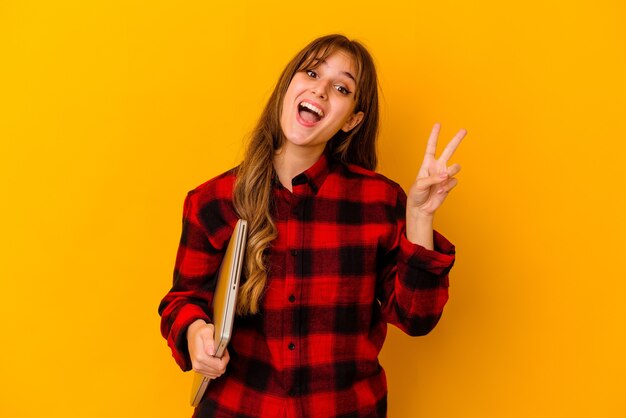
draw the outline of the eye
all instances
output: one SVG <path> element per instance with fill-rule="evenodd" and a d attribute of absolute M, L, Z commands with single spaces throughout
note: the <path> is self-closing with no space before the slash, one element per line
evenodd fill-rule
<path fill-rule="evenodd" d="M 345 95 L 347 95 L 351 93 L 348 89 L 343 86 L 340 85 L 336 85 L 335 88 L 338 91 L 342 94 Z"/>
<path fill-rule="evenodd" d="M 306 70 L 306 74 L 310 77 L 315 78 L 317 78 L 317 73 L 315 71 L 311 70 Z"/>

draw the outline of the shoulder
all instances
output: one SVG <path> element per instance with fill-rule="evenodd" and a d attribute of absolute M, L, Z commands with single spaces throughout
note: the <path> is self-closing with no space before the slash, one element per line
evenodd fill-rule
<path fill-rule="evenodd" d="M 231 230 L 238 218 L 232 202 L 233 190 L 236 177 L 237 166 L 199 185 L 188 192 L 185 202 L 185 217 L 189 220 L 203 226 L 210 235 L 219 234 L 223 231 Z"/>
<path fill-rule="evenodd" d="M 375 171 L 367 169 L 357 165 L 351 164 L 343 164 L 343 166 L 348 175 L 356 178 L 360 178 L 364 181 L 380 183 L 389 187 L 394 188 L 400 188 L 399 184 L 385 176 Z"/>
<path fill-rule="evenodd" d="M 338 169 L 340 175 L 348 185 L 348 187 L 355 188 L 365 188 L 369 194 L 373 194 L 377 193 L 394 199 L 399 195 L 404 195 L 404 191 L 398 183 L 379 173 L 353 164 L 340 164 Z"/>
<path fill-rule="evenodd" d="M 195 199 L 228 199 L 232 198 L 232 193 L 236 177 L 237 167 L 234 168 L 222 173 L 199 185 L 188 192 L 188 196 L 194 196 Z"/>

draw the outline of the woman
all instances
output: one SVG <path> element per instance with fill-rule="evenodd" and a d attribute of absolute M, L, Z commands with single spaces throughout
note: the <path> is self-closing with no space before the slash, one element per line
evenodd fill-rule
<path fill-rule="evenodd" d="M 460 166 L 446 164 L 466 132 L 461 129 L 437 160 L 435 154 L 439 125 L 434 126 L 420 171 L 407 196 L 397 184 L 373 171 L 376 165 L 375 143 L 378 125 L 377 78 L 372 58 L 363 46 L 338 34 L 315 39 L 287 64 L 254 132 L 242 164 L 192 190 L 185 199 L 183 231 L 175 267 L 173 287 L 160 304 L 161 330 L 181 368 L 214 377 L 194 417 L 386 417 L 386 378 L 378 359 L 389 322 L 411 335 L 424 335 L 436 325 L 447 299 L 448 273 L 454 261 L 454 246 L 433 229 L 433 215 L 455 185 Z M 245 279 L 239 292 L 238 311 L 228 352 L 222 359 L 214 358 L 213 333 L 210 312 L 216 271 L 238 217 L 248 220 L 249 230 Z"/>

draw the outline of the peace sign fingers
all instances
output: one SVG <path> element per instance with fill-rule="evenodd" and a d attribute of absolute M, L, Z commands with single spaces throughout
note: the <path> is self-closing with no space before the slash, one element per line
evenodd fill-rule
<path fill-rule="evenodd" d="M 452 156 L 467 133 L 466 129 L 461 129 L 450 141 L 446 146 L 440 157 L 436 159 L 436 152 L 439 132 L 441 127 L 440 123 L 435 123 L 428 140 L 422 164 L 418 172 L 418 178 L 424 177 L 438 173 L 445 173 L 447 169 L 447 165 L 448 161 Z"/>
<path fill-rule="evenodd" d="M 449 161 L 467 133 L 466 129 L 461 129 L 447 144 L 441 155 L 437 159 L 436 152 L 438 137 L 441 126 L 438 122 L 433 127 L 429 138 L 427 144 L 423 162 L 420 168 L 416 179 L 408 193 L 407 209 L 411 211 L 415 209 L 426 214 L 432 215 L 442 203 L 450 190 L 456 185 L 457 181 L 454 176 L 459 173 L 461 168 L 459 164 L 455 164 L 448 166 Z"/>

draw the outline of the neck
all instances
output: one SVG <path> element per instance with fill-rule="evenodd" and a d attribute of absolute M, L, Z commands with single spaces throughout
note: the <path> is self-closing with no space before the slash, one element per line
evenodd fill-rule
<path fill-rule="evenodd" d="M 324 148 L 316 149 L 293 149 L 293 147 L 286 146 L 277 151 L 274 157 L 274 167 L 282 185 L 292 192 L 292 186 L 291 182 L 294 177 L 305 171 L 317 162 L 323 153 Z"/>

